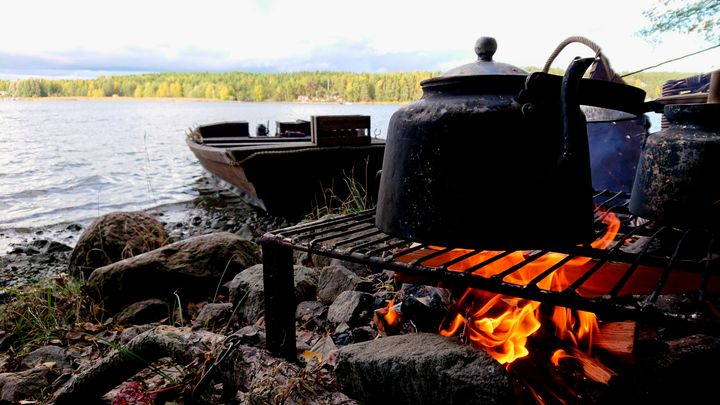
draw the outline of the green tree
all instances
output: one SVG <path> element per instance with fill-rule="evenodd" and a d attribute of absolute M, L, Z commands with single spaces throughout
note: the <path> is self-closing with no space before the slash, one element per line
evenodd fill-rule
<path fill-rule="evenodd" d="M 180 82 L 176 81 L 170 85 L 170 96 L 175 98 L 179 98 L 183 97 L 183 87 Z"/>
<path fill-rule="evenodd" d="M 140 98 L 143 97 L 144 91 L 144 85 L 141 83 L 136 86 L 134 91 L 132 95 L 134 97 Z"/>
<path fill-rule="evenodd" d="M 253 101 L 257 102 L 264 101 L 266 97 L 265 90 L 265 88 L 261 85 L 263 84 L 256 84 L 253 88 L 253 95 L 252 93 Z"/>
<path fill-rule="evenodd" d="M 170 95 L 170 87 L 168 83 L 166 82 L 162 82 L 159 86 L 157 90 L 156 95 L 158 97 L 169 97 Z"/>
<path fill-rule="evenodd" d="M 697 0 L 693 1 L 683 0 L 658 0 L 654 8 L 644 11 L 643 15 L 650 21 L 650 26 L 640 30 L 639 34 L 652 39 L 656 34 L 675 31 L 682 33 L 698 33 L 704 35 L 705 39 L 712 43 L 720 43 L 720 0 Z"/>

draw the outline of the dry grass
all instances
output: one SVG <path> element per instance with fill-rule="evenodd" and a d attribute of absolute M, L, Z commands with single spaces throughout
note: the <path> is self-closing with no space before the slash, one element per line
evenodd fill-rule
<path fill-rule="evenodd" d="M 81 291 L 83 282 L 65 276 L 61 276 L 54 279 L 46 280 L 19 290 L 8 289 L 4 292 L 10 296 L 10 300 L 0 307 L 0 326 L 5 332 L 3 343 L 17 354 L 22 354 L 33 350 L 38 347 L 63 339 L 66 333 L 76 325 L 91 320 L 95 320 L 93 313 L 93 306 Z"/>
<path fill-rule="evenodd" d="M 305 217 L 306 220 L 313 220 L 318 219 L 326 215 L 333 214 L 345 215 L 370 209 L 375 207 L 376 202 L 372 195 L 368 192 L 367 185 L 360 182 L 353 171 L 343 177 L 340 189 L 343 190 L 342 197 L 333 186 L 328 187 L 324 189 L 323 196 L 324 200 L 316 204 L 312 212 Z"/>

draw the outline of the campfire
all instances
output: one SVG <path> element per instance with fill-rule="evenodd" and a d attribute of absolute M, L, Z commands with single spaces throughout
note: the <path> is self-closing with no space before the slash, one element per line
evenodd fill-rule
<path fill-rule="evenodd" d="M 559 367 L 561 362 L 572 360 L 580 364 L 585 377 L 599 383 L 608 384 L 616 373 L 593 356 L 594 342 L 601 342 L 601 348 L 609 349 L 626 360 L 631 353 L 634 338 L 632 329 L 625 328 L 627 333 L 614 333 L 612 337 L 599 338 L 600 331 L 597 316 L 591 312 L 573 310 L 558 306 L 551 306 L 549 311 L 543 311 L 541 302 L 488 292 L 480 289 L 467 288 L 450 307 L 446 316 L 438 327 L 438 332 L 444 336 L 458 336 L 466 343 L 486 352 L 510 371 L 514 371 L 513 365 L 518 360 L 531 356 L 527 341 L 543 327 L 554 330 L 555 339 L 551 341 L 563 347 L 555 350 L 544 362 L 547 366 Z M 567 254 L 549 252 L 538 256 L 528 265 L 522 266 L 520 271 L 505 276 L 503 281 L 524 286 L 534 283 L 542 290 L 562 291 L 571 284 L 566 274 L 576 273 L 577 269 L 590 263 L 593 259 L 586 257 L 572 257 Z M 472 273 L 487 278 L 499 275 L 523 262 L 535 252 L 516 251 L 505 254 L 500 251 L 482 251 L 478 253 L 465 249 L 454 249 L 427 261 L 427 265 L 436 266 L 449 261 L 455 262 L 447 267 L 449 271 L 462 273 L 472 269 Z M 375 319 L 379 331 L 386 335 L 400 333 L 407 328 L 403 326 L 403 322 L 417 322 L 421 320 L 403 317 L 402 306 L 393 299 L 386 308 L 378 310 Z M 607 249 L 613 242 L 620 228 L 620 221 L 615 214 L 598 210 L 599 220 L 607 226 L 604 234 L 590 245 L 596 249 Z M 430 253 L 422 251 L 412 254 L 413 260 L 445 249 L 433 246 Z M 543 402 L 536 388 L 527 386 L 539 400 Z M 538 384 L 525 378 L 525 384 Z M 559 393 L 553 393 L 553 397 L 560 397 Z M 619 329 L 615 323 L 613 330 Z"/>
<path fill-rule="evenodd" d="M 387 235 L 374 226 L 374 212 L 367 211 L 343 217 L 322 220 L 281 230 L 263 237 L 263 247 L 266 281 L 266 323 L 268 348 L 287 357 L 296 356 L 292 304 L 285 299 L 288 286 L 292 286 L 292 250 L 299 250 L 366 265 L 375 269 L 393 271 L 397 282 L 413 287 L 407 291 L 400 290 L 386 307 L 376 310 L 374 320 L 379 333 L 386 336 L 416 332 L 430 332 L 458 338 L 467 345 L 481 349 L 505 367 L 520 388 L 518 393 L 540 403 L 568 400 L 581 396 L 617 390 L 617 381 L 626 381 L 636 365 L 637 340 L 673 328 L 713 335 L 720 333 L 720 320 L 709 303 L 720 289 L 715 258 L 717 249 L 711 232 L 687 231 L 639 219 L 627 211 L 628 194 L 620 192 L 599 191 L 594 195 L 596 240 L 588 245 L 552 250 L 514 251 L 493 251 L 437 246 Z"/>

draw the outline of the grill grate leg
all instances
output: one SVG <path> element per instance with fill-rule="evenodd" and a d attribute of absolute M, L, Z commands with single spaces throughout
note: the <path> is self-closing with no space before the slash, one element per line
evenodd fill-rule
<path fill-rule="evenodd" d="M 293 362 L 297 361 L 296 354 L 295 315 L 293 252 L 291 248 L 268 241 L 262 241 L 263 278 L 265 301 L 265 313 L 266 341 L 267 349 L 274 354 L 285 358 Z"/>

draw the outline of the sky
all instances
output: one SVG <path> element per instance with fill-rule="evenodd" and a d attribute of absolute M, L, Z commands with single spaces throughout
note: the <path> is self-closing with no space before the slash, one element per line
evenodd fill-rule
<path fill-rule="evenodd" d="M 322 71 L 381 72 L 410 71 L 443 71 L 475 60 L 474 43 L 481 36 L 495 37 L 499 45 L 494 60 L 522 67 L 542 67 L 557 45 L 569 36 L 582 36 L 599 44 L 615 71 L 626 72 L 638 70 L 713 46 L 700 37 L 683 34 L 666 34 L 655 37 L 656 44 L 637 35 L 637 31 L 649 24 L 641 12 L 653 7 L 658 0 L 511 0 L 445 0 L 441 1 L 411 0 L 193 0 L 104 0 L 5 0 L 0 9 L 0 79 L 15 79 L 35 76 L 53 78 L 91 78 L 103 75 L 155 72 L 216 72 L 239 71 L 262 72 Z M 720 47 L 710 51 L 657 67 L 650 71 L 707 72 L 720 68 Z M 552 67 L 565 68 L 574 56 L 593 56 L 585 45 L 571 44 L 555 60 Z"/>

